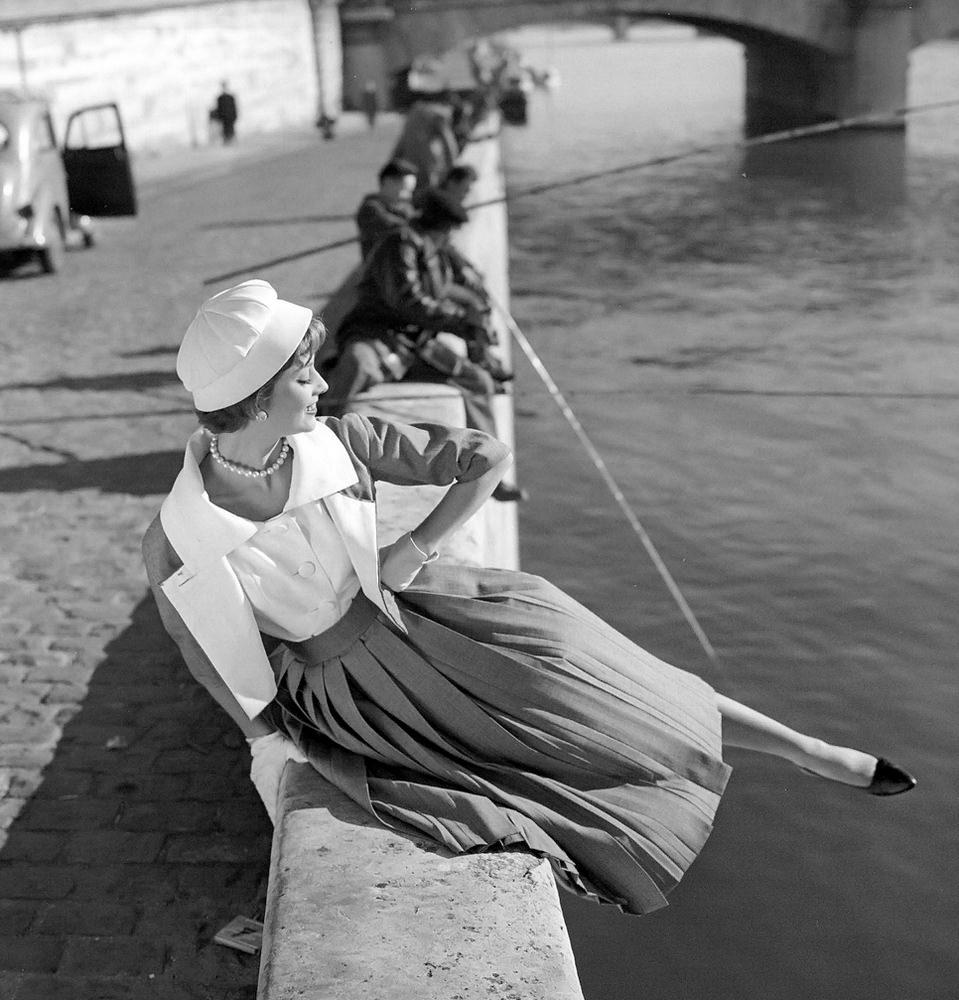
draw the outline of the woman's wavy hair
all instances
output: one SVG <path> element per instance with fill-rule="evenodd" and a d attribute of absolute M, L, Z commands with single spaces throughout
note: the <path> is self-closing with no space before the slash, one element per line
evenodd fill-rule
<path fill-rule="evenodd" d="M 293 367 L 302 367 L 314 356 L 326 339 L 326 329 L 319 317 L 314 317 L 298 347 L 281 369 L 257 390 L 239 402 L 214 411 L 195 411 L 201 426 L 213 434 L 231 433 L 239 430 L 255 418 L 270 400 L 276 384 L 281 375 Z"/>

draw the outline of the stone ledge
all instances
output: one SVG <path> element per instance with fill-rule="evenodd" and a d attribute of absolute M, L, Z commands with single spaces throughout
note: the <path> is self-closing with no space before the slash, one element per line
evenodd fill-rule
<path fill-rule="evenodd" d="M 484 1000 L 492 996 L 520 997 L 524 1000 L 583 1000 L 550 864 L 525 852 L 451 856 L 428 841 L 410 838 L 377 825 L 364 811 L 304 764 L 289 764 L 285 772 L 275 836 L 258 993 L 259 1000 Z"/>

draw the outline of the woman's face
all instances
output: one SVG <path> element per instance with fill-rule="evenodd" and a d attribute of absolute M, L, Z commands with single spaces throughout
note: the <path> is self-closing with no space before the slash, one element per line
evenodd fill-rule
<path fill-rule="evenodd" d="M 270 430 L 284 436 L 312 430 L 316 423 L 316 404 L 318 396 L 327 390 L 328 385 L 313 365 L 314 357 L 310 356 L 302 365 L 297 363 L 282 373 L 275 384 L 271 398 L 264 407 L 269 417 Z"/>

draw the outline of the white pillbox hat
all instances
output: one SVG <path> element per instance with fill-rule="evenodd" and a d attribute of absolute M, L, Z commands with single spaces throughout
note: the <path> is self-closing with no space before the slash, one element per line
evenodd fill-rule
<path fill-rule="evenodd" d="M 276 290 L 265 280 L 251 279 L 218 293 L 202 304 L 184 335 L 177 357 L 176 372 L 185 388 L 192 394 L 196 409 L 205 412 L 221 409 L 247 398 L 281 370 L 294 353 L 308 329 L 314 315 L 310 309 L 279 299 Z"/>

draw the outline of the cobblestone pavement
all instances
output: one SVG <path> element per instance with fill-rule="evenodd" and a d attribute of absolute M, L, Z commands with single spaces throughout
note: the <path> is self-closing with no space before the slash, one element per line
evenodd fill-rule
<path fill-rule="evenodd" d="M 102 223 L 96 248 L 69 252 L 61 275 L 46 278 L 25 267 L 0 279 L 2 370 L 0 377 L 0 706 L 0 996 L 5 1000 L 238 1000 L 255 996 L 258 959 L 213 944 L 213 933 L 235 915 L 262 915 L 272 830 L 247 777 L 247 753 L 238 732 L 191 679 L 158 621 L 140 563 L 139 540 L 175 474 L 194 419 L 173 371 L 177 341 L 201 299 L 233 279 L 205 286 L 203 280 L 353 235 L 352 212 L 395 139 L 397 121 L 385 116 L 371 132 L 353 122 L 331 143 L 310 132 L 247 138 L 235 148 L 188 152 L 135 164 L 142 199 L 138 219 Z M 251 271 L 272 281 L 286 297 L 318 307 L 357 259 L 355 246 Z"/>

